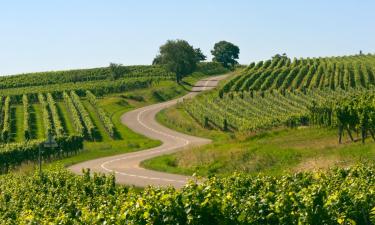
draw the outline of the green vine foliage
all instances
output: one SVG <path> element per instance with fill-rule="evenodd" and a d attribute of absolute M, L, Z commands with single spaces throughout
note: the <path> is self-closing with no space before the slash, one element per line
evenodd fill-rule
<path fill-rule="evenodd" d="M 3 122 L 3 127 L 1 133 L 1 137 L 3 141 L 4 142 L 8 142 L 10 138 L 10 131 L 11 129 L 10 124 L 11 120 L 10 109 L 11 99 L 8 95 L 5 99 L 3 109 L 3 119 L 2 124 Z"/>
<path fill-rule="evenodd" d="M 39 152 L 39 147 L 44 140 L 32 140 L 25 142 L 4 144 L 0 145 L 0 172 L 3 173 L 7 172 L 10 168 L 14 168 L 27 161 L 34 161 L 38 160 Z M 80 136 L 76 136 L 61 136 L 56 138 L 56 142 L 58 143 L 58 148 L 50 148 L 46 149 L 42 148 L 43 153 L 42 154 L 43 159 L 47 159 L 56 158 L 62 157 L 62 154 L 69 154 L 76 153 L 83 148 L 83 138 Z"/>
<path fill-rule="evenodd" d="M 336 96 L 336 100 L 328 99 L 319 103 L 314 102 L 310 109 L 312 122 L 319 125 L 328 126 L 339 127 L 339 129 L 355 130 L 359 131 L 360 130 L 362 134 L 362 142 L 367 136 L 369 132 L 374 138 L 375 126 L 375 94 L 372 89 L 368 91 L 364 90 L 365 91 L 357 91 L 341 96 Z"/>
<path fill-rule="evenodd" d="M 104 126 L 110 137 L 114 138 L 115 130 L 114 124 L 113 123 L 111 119 L 107 114 L 102 107 L 99 106 L 97 100 L 96 96 L 89 91 L 86 91 L 86 96 L 91 105 L 95 108 L 95 110 Z"/>
<path fill-rule="evenodd" d="M 30 116 L 30 106 L 29 101 L 27 95 L 23 95 L 22 100 L 23 98 L 23 108 L 24 112 L 23 116 L 24 118 L 23 122 L 24 136 L 25 140 L 29 140 L 31 137 L 31 129 L 30 125 L 31 121 Z"/>
<path fill-rule="evenodd" d="M 114 175 L 105 176 L 85 171 L 83 176 L 76 176 L 64 169 L 59 168 L 44 173 L 42 177 L 11 174 L 0 177 L 0 224 L 102 224 L 165 225 L 188 224 L 210 225 L 214 224 L 223 225 L 254 225 L 271 224 L 294 225 L 309 224 L 313 225 L 320 224 L 334 225 L 345 224 L 371 225 L 371 212 L 375 206 L 375 166 L 359 165 L 346 169 L 333 169 L 327 172 L 309 172 L 279 177 L 253 176 L 238 173 L 225 178 L 217 178 L 213 177 L 200 184 L 190 183 L 180 191 L 172 188 L 147 188 L 140 193 L 126 187 L 116 185 Z"/>

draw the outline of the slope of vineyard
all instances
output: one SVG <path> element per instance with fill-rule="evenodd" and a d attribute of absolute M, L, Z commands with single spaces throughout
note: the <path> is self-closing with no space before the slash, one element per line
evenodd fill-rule
<path fill-rule="evenodd" d="M 297 90 L 321 88 L 322 89 L 329 88 L 333 90 L 337 89 L 366 88 L 375 84 L 375 55 L 366 55 L 346 56 L 342 57 L 294 59 L 293 61 L 285 56 L 280 56 L 274 57 L 270 60 L 250 64 L 242 73 L 231 80 L 221 89 L 221 92 L 261 90 L 284 89 Z"/>
<path fill-rule="evenodd" d="M 276 56 L 269 60 L 251 64 L 239 74 L 223 85 L 218 94 L 205 95 L 185 103 L 185 110 L 204 127 L 214 127 L 222 130 L 245 131 L 256 131 L 282 125 L 292 126 L 309 125 L 309 108 L 314 103 L 367 89 L 373 90 L 375 69 L 375 55 L 358 55 L 341 57 L 296 59 L 292 61 L 285 56 Z"/>
<path fill-rule="evenodd" d="M 44 72 L 26 74 L 9 76 L 0 76 L 0 89 L 5 89 L 21 87 L 42 86 L 54 84 L 75 83 L 80 82 L 85 83 L 89 81 L 104 81 L 111 78 L 111 70 L 107 67 L 102 67 L 104 68 L 99 68 L 76 70 Z M 160 79 L 174 79 L 175 75 L 167 70 L 160 66 L 124 66 L 119 69 L 121 69 L 119 78 L 151 78 L 149 77 Z"/>

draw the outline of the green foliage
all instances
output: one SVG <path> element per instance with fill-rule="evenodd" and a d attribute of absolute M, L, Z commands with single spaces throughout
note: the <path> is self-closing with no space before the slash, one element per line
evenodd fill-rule
<path fill-rule="evenodd" d="M 183 76 L 191 73 L 195 70 L 197 62 L 199 61 L 196 51 L 187 41 L 183 40 L 168 40 L 165 44 L 160 47 L 160 54 L 154 59 L 153 64 L 160 65 L 165 65 L 168 70 L 176 74 L 176 78 L 177 82 L 180 82 Z"/>
<path fill-rule="evenodd" d="M 197 49 L 194 49 L 196 57 L 196 61 L 198 62 L 202 61 L 205 61 L 207 57 L 203 54 L 200 48 L 195 48 Z"/>
<path fill-rule="evenodd" d="M 42 118 L 43 116 L 43 120 L 45 135 L 45 137 L 48 137 L 49 134 L 53 134 L 53 128 L 51 118 L 48 107 L 48 103 L 47 103 L 43 94 L 39 93 L 38 96 L 39 103 L 40 103 L 42 107 L 43 113 Z"/>
<path fill-rule="evenodd" d="M 184 100 L 184 109 L 199 123 L 204 126 L 209 123 L 222 130 L 248 131 L 256 131 L 263 130 L 282 125 L 290 127 L 294 127 L 302 125 L 308 125 L 310 118 L 309 108 L 312 104 L 312 102 L 327 98 L 328 99 L 346 94 L 342 92 L 327 90 L 317 90 L 305 92 L 283 91 L 264 92 L 260 91 L 256 92 L 252 91 L 248 92 L 233 92 L 220 96 L 220 91 L 218 97 L 216 93 L 203 95 L 191 100 Z"/>
<path fill-rule="evenodd" d="M 4 142 L 8 142 L 10 138 L 10 132 L 11 128 L 10 127 L 10 119 L 11 121 L 10 114 L 10 109 L 11 99 L 8 95 L 5 99 L 3 113 L 3 126 L 1 134 L 2 139 Z"/>
<path fill-rule="evenodd" d="M 24 136 L 25 140 L 29 140 L 31 137 L 31 133 L 30 122 L 31 124 L 30 115 L 30 106 L 29 101 L 27 95 L 23 95 L 22 99 L 23 99 L 24 118 L 23 123 Z"/>
<path fill-rule="evenodd" d="M 206 75 L 213 75 L 224 74 L 230 71 L 227 69 L 220 64 L 221 63 L 215 62 L 201 62 L 197 64 L 196 72 L 200 72 Z"/>
<path fill-rule="evenodd" d="M 6 89 L 0 90 L 0 95 L 8 96 L 7 95 L 14 97 L 15 102 L 20 102 L 23 94 L 28 94 L 31 101 L 36 101 L 38 93 L 50 93 L 57 97 L 61 97 L 62 93 L 65 91 L 73 90 L 80 94 L 84 94 L 86 90 L 90 90 L 95 94 L 101 96 L 106 94 L 123 92 L 141 88 L 145 88 L 149 87 L 153 84 L 157 83 L 161 80 L 157 78 L 133 78 L 119 79 L 114 81 L 110 80 L 100 81 L 92 81 L 77 83 L 71 83 L 57 84 L 42 86 L 36 86 L 20 88 Z"/>
<path fill-rule="evenodd" d="M 42 86 L 50 85 L 54 84 L 77 83 L 83 82 L 80 85 L 90 81 L 90 82 L 97 81 L 105 82 L 105 80 L 112 76 L 112 70 L 111 66 L 109 67 L 77 70 L 42 72 L 0 77 L 0 89 L 5 89 L 21 87 Z M 175 74 L 170 73 L 160 66 L 126 66 L 116 65 L 117 71 L 115 77 L 118 78 L 123 78 L 127 79 L 132 78 L 150 78 L 173 79 Z"/>
<path fill-rule="evenodd" d="M 316 58 L 296 59 L 290 64 L 290 59 L 285 56 L 277 55 L 270 60 L 261 61 L 256 64 L 252 63 L 238 76 L 227 82 L 225 86 L 222 88 L 222 92 L 238 91 L 261 90 L 286 89 L 291 90 L 316 89 L 316 88 L 323 89 L 329 88 L 333 90 L 337 89 L 368 88 L 374 85 L 375 59 L 375 55 L 363 55 L 323 58 Z"/>
<path fill-rule="evenodd" d="M 109 67 L 111 78 L 112 80 L 116 80 L 117 79 L 121 76 L 122 72 L 122 65 L 120 64 L 110 63 Z"/>
<path fill-rule="evenodd" d="M 82 121 L 85 126 L 87 134 L 90 139 L 93 139 L 94 136 L 93 136 L 95 129 L 95 127 L 90 116 L 86 109 L 83 105 L 81 101 L 79 96 L 73 91 L 70 94 L 72 101 L 74 104 L 77 110 L 78 111 Z"/>
<path fill-rule="evenodd" d="M 65 132 L 61 122 L 60 118 L 56 105 L 56 103 L 51 93 L 47 93 L 47 100 L 51 114 L 54 128 L 55 132 L 57 136 L 63 136 Z"/>
<path fill-rule="evenodd" d="M 14 143 L 0 145 L 0 173 L 4 173 L 8 171 L 8 169 L 13 168 L 19 165 L 24 162 L 29 161 L 37 161 L 39 154 L 39 147 L 44 140 L 31 140 L 26 142 Z M 42 149 L 43 151 L 42 155 L 43 159 L 51 159 L 51 157 L 57 158 L 61 157 L 61 153 L 75 153 L 79 150 L 83 148 L 83 138 L 79 136 L 62 136 L 55 138 L 58 144 L 58 148 L 54 148 Z"/>
<path fill-rule="evenodd" d="M 224 67 L 228 68 L 232 68 L 239 63 L 235 60 L 239 58 L 239 55 L 240 51 L 239 47 L 229 42 L 225 41 L 220 41 L 214 45 L 214 49 L 211 52 L 214 57 L 213 60 L 214 61 L 221 63 Z"/>
<path fill-rule="evenodd" d="M 71 116 L 72 121 L 74 126 L 76 135 L 83 137 L 84 137 L 85 129 L 82 123 L 79 113 L 70 96 L 65 91 L 63 94 L 64 101 Z"/>
<path fill-rule="evenodd" d="M 223 122 L 226 118 L 230 130 L 251 131 L 261 130 L 282 125 L 293 126 L 316 124 L 335 120 L 332 116 L 334 110 L 326 104 L 325 100 L 329 101 L 336 98 L 345 96 L 349 94 L 361 93 L 363 89 L 373 92 L 375 64 L 375 55 L 363 55 L 323 58 L 294 59 L 292 63 L 286 55 L 275 55 L 272 59 L 251 64 L 238 75 L 234 77 L 224 84 L 217 94 L 203 97 L 199 100 L 188 101 L 185 108 L 201 125 L 205 124 L 205 117 L 216 127 L 223 130 Z M 343 124 L 344 128 L 357 131 L 362 130 L 364 140 L 368 130 L 373 136 L 372 128 L 354 122 L 350 124 Z M 311 104 L 322 103 L 322 108 Z M 356 105 L 356 110 L 366 110 Z M 311 106 L 315 112 L 310 114 Z M 373 103 L 367 102 L 367 106 Z"/>
<path fill-rule="evenodd" d="M 338 96 L 334 99 L 327 99 L 318 103 L 314 102 L 310 109 L 312 122 L 316 124 L 328 126 L 339 126 L 340 143 L 341 139 L 342 130 L 345 129 L 350 133 L 350 129 L 362 132 L 362 142 L 364 143 L 369 131 L 375 141 L 375 95 L 372 89 L 369 91 L 359 91 L 352 93 L 348 93 L 342 96 Z"/>
<path fill-rule="evenodd" d="M 110 136 L 110 137 L 114 138 L 115 132 L 115 128 L 113 123 L 112 122 L 112 121 L 105 111 L 98 105 L 97 101 L 96 96 L 91 93 L 90 91 L 86 91 L 86 96 L 88 100 L 92 105 L 95 108 L 96 112 L 98 115 L 106 130 Z"/>
<path fill-rule="evenodd" d="M 148 188 L 140 193 L 122 186 L 116 186 L 114 176 L 92 175 L 86 170 L 83 176 L 75 176 L 63 169 L 57 169 L 46 173 L 41 177 L 37 176 L 7 175 L 0 178 L 0 189 L 2 193 L 0 200 L 0 220 L 2 224 L 156 224 L 194 224 L 207 225 L 216 224 L 220 225 L 231 224 L 241 225 L 256 224 L 283 224 L 287 225 L 300 224 L 370 224 L 370 214 L 375 205 L 375 167 L 361 165 L 346 169 L 334 169 L 328 172 L 301 173 L 280 177 L 250 176 L 243 174 L 237 174 L 221 179 L 213 177 L 198 185 L 192 182 L 179 191 L 172 188 Z"/>

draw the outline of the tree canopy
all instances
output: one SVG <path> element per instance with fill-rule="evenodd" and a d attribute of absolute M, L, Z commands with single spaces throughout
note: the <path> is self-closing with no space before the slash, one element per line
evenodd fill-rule
<path fill-rule="evenodd" d="M 122 64 L 110 63 L 109 67 L 110 71 L 111 79 L 114 80 L 118 79 L 120 77 L 122 73 Z"/>
<path fill-rule="evenodd" d="M 200 49 L 194 49 L 187 41 L 183 40 L 168 40 L 165 44 L 160 47 L 160 54 L 155 57 L 152 64 L 157 64 L 166 65 L 167 69 L 176 74 L 176 78 L 177 82 L 181 81 L 182 77 L 193 72 L 196 68 L 197 62 L 205 60 L 206 56 L 202 53 Z"/>
<path fill-rule="evenodd" d="M 214 49 L 211 52 L 213 56 L 214 56 L 213 61 L 220 62 L 223 66 L 227 68 L 231 68 L 235 65 L 239 63 L 235 60 L 239 58 L 239 55 L 240 51 L 239 47 L 229 42 L 225 41 L 220 41 L 214 45 Z"/>

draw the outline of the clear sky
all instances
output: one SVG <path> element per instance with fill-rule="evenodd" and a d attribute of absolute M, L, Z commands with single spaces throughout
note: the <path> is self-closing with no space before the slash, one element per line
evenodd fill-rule
<path fill-rule="evenodd" d="M 216 41 L 225 40 L 232 42 L 240 47 L 240 63 L 247 64 L 251 62 L 268 58 L 277 53 L 287 53 L 290 57 L 325 56 L 355 54 L 360 51 L 375 53 L 375 0 L 369 0 L 238 0 L 132 0 L 14 0 L 5 0 L 0 2 L 0 75 L 28 72 L 105 66 L 112 62 L 128 65 L 139 64 L 150 64 L 157 53 L 159 46 L 169 39 L 185 39 L 195 47 L 200 47 L 210 58 L 210 51 Z"/>

